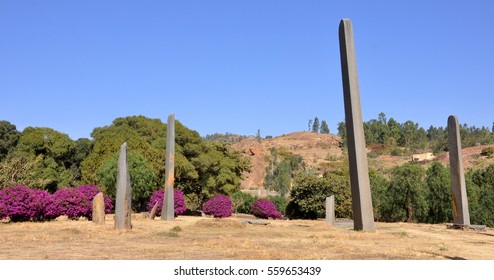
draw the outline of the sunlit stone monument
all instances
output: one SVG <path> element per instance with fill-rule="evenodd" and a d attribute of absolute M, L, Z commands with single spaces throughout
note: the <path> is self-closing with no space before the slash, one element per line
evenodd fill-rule
<path fill-rule="evenodd" d="M 467 195 L 463 164 L 460 132 L 458 120 L 456 116 L 450 116 L 448 119 L 448 142 L 450 162 L 451 186 L 452 190 L 453 210 L 453 220 L 455 225 L 464 226 L 470 226 L 470 219 Z"/>
<path fill-rule="evenodd" d="M 128 167 L 127 152 L 127 143 L 124 143 L 120 149 L 120 154 L 118 162 L 118 170 L 117 181 L 116 194 L 115 217 L 115 230 L 132 230 L 131 221 L 131 191 L 130 176 Z"/>
<path fill-rule="evenodd" d="M 353 31 L 350 19 L 342 19 L 339 28 L 339 37 L 344 96 L 347 135 L 352 199 L 352 204 L 354 224 L 354 229 L 364 231 L 375 231 L 375 226 L 372 203 L 368 170 L 367 152 L 365 142 L 360 100 L 357 70 Z"/>
<path fill-rule="evenodd" d="M 163 204 L 161 219 L 168 221 L 172 221 L 175 219 L 174 206 L 174 184 L 175 176 L 174 172 L 175 152 L 175 121 L 174 114 L 170 114 L 168 118 L 167 127 L 166 157 L 165 185 L 164 206 Z"/>

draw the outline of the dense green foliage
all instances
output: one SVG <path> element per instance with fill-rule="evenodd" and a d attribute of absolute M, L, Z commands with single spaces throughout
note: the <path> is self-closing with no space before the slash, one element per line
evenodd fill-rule
<path fill-rule="evenodd" d="M 284 196 L 290 192 L 290 187 L 292 183 L 293 178 L 300 172 L 306 170 L 306 165 L 303 159 L 300 155 L 295 155 L 289 152 L 284 149 L 279 149 L 271 148 L 271 156 L 270 160 L 269 165 L 266 170 L 266 174 L 264 180 L 264 187 L 268 190 L 272 190 L 278 192 L 280 196 Z"/>
<path fill-rule="evenodd" d="M 231 200 L 232 200 L 234 213 L 237 213 L 250 214 L 252 205 L 256 200 L 256 197 L 244 192 L 238 191 L 231 195 Z"/>
<path fill-rule="evenodd" d="M 39 128 L 29 127 L 20 133 L 9 122 L 0 122 L 0 132 L 2 137 L 0 143 L 0 188 L 20 184 L 53 192 L 65 186 L 75 186 L 82 183 L 100 185 L 109 196 L 114 197 L 118 155 L 121 144 L 127 141 L 129 153 L 129 167 L 131 175 L 133 191 L 133 205 L 136 210 L 142 210 L 153 192 L 164 185 L 166 137 L 166 125 L 158 119 L 150 119 L 140 115 L 114 119 L 111 125 L 94 129 L 91 135 L 92 139 L 71 140 L 67 135 L 48 128 Z M 232 194 L 239 190 L 242 173 L 250 169 L 250 161 L 224 144 L 207 142 L 196 132 L 187 128 L 177 121 L 176 128 L 175 187 L 183 190 L 190 200 L 196 201 L 199 207 L 208 199 L 218 194 Z"/>
<path fill-rule="evenodd" d="M 403 123 L 399 123 L 393 118 L 388 119 L 384 113 L 380 113 L 377 119 L 372 119 L 364 123 L 365 139 L 368 146 L 379 144 L 389 147 L 403 147 L 411 151 L 415 151 L 427 149 L 432 150 L 435 152 L 447 151 L 447 127 L 438 127 L 430 126 L 427 130 L 419 126 L 419 124 L 409 120 Z M 461 139 L 463 147 L 471 147 L 479 144 L 482 145 L 494 143 L 494 132 L 483 126 L 480 128 L 464 124 L 460 126 Z M 342 138 L 346 143 L 346 131 L 344 122 L 338 123 L 338 133 Z"/>

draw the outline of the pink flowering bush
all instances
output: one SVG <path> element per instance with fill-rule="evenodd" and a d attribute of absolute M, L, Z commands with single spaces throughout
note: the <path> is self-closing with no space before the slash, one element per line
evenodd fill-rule
<path fill-rule="evenodd" d="M 186 211 L 186 207 L 183 190 L 182 192 L 181 190 L 174 189 L 174 208 L 175 216 L 181 215 L 185 213 Z M 158 202 L 158 207 L 157 216 L 161 216 L 162 209 L 164 200 L 165 192 L 162 188 L 161 190 L 155 191 L 150 199 L 149 203 L 148 204 L 148 211 L 151 212 L 155 204 Z"/>
<path fill-rule="evenodd" d="M 90 202 L 88 206 L 85 210 L 82 216 L 84 216 L 88 218 L 88 219 L 92 219 L 92 202 L 94 198 L 100 191 L 98 187 L 97 186 L 89 185 L 83 185 L 76 188 L 77 189 L 85 196 L 86 200 Z M 113 209 L 113 205 L 111 199 L 106 195 L 104 195 L 105 211 L 106 214 L 110 214 Z"/>
<path fill-rule="evenodd" d="M 203 208 L 203 212 L 208 215 L 211 215 L 216 218 L 224 218 L 229 217 L 232 215 L 233 209 L 233 204 L 231 200 L 228 196 L 222 195 L 220 195 L 212 198 L 205 203 Z"/>
<path fill-rule="evenodd" d="M 40 190 L 33 190 L 25 186 L 17 185 L 16 186 L 10 187 L 0 191 L 0 220 L 8 217 L 14 222 L 30 221 L 31 220 L 39 221 L 44 219 L 47 205 L 51 202 L 51 196 L 48 192 Z"/>
<path fill-rule="evenodd" d="M 73 219 L 87 215 L 87 209 L 92 207 L 91 203 L 81 191 L 76 188 L 67 187 L 57 190 L 52 196 L 52 202 L 48 205 L 46 210 L 46 214 L 48 218 L 55 218 L 60 216 L 65 215 L 72 219 Z"/>
<path fill-rule="evenodd" d="M 283 219 L 283 215 L 277 210 L 275 204 L 270 201 L 266 199 L 259 199 L 252 204 L 251 212 L 255 217 L 263 219 L 270 219 L 268 218 L 277 219 Z"/>

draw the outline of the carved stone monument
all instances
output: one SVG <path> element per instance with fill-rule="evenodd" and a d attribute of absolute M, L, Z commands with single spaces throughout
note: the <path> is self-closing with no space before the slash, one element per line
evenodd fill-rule
<path fill-rule="evenodd" d="M 352 25 L 350 19 L 342 19 L 339 26 L 339 37 L 344 96 L 348 150 L 349 158 L 353 216 L 355 230 L 370 231 L 375 231 L 375 226 L 372 203 L 368 170 L 367 152 L 365 142 L 360 100 L 354 40 Z"/>
<path fill-rule="evenodd" d="M 92 221 L 96 224 L 100 225 L 104 225 L 105 223 L 105 208 L 104 197 L 103 193 L 99 192 L 93 199 L 92 204 Z"/>
<path fill-rule="evenodd" d="M 131 191 L 130 176 L 128 168 L 127 153 L 127 143 L 124 143 L 120 149 L 120 154 L 118 162 L 118 170 L 116 192 L 115 219 L 115 230 L 131 230 Z"/>
<path fill-rule="evenodd" d="M 333 196 L 326 198 L 326 223 L 333 225 L 335 224 L 335 197 Z"/>
<path fill-rule="evenodd" d="M 452 189 L 453 211 L 453 220 L 455 225 L 470 226 L 470 219 L 464 172 L 461 150 L 461 140 L 458 120 L 456 116 L 450 116 L 448 119 L 448 142 L 450 162 L 451 185 Z"/>
<path fill-rule="evenodd" d="M 174 114 L 170 114 L 168 118 L 167 127 L 166 157 L 165 186 L 164 204 L 163 205 L 161 217 L 162 220 L 171 221 L 175 220 L 174 201 L 174 184 L 175 176 L 174 172 L 175 152 L 175 121 Z"/>

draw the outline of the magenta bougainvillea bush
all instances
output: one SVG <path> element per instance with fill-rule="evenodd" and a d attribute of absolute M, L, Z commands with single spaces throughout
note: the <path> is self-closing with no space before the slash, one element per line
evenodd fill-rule
<path fill-rule="evenodd" d="M 283 215 L 277 210 L 275 204 L 270 201 L 266 199 L 259 199 L 253 203 L 251 208 L 251 212 L 255 217 L 263 219 L 283 219 Z"/>
<path fill-rule="evenodd" d="M 186 206 L 183 191 L 175 189 L 174 192 L 174 204 L 175 216 L 181 215 L 185 213 L 186 211 Z M 155 204 L 158 202 L 158 207 L 157 216 L 161 216 L 162 209 L 164 200 L 165 191 L 163 189 L 154 192 L 148 204 L 148 211 L 151 212 Z"/>
<path fill-rule="evenodd" d="M 202 211 L 207 215 L 211 215 L 216 218 L 226 218 L 231 216 L 233 211 L 233 204 L 231 200 L 228 196 L 223 195 L 219 195 L 212 198 L 205 203 Z"/>
<path fill-rule="evenodd" d="M 47 206 L 50 202 L 50 195 L 48 192 L 40 190 L 33 190 L 25 186 L 19 185 L 6 188 L 0 191 L 0 218 L 3 219 L 9 217 L 13 222 L 17 222 L 33 220 L 42 220 L 44 217 L 44 213 Z"/>
<path fill-rule="evenodd" d="M 78 218 L 86 215 L 88 207 L 92 207 L 91 203 L 82 192 L 76 188 L 66 187 L 58 190 L 52 195 L 52 202 L 47 207 L 46 212 L 46 216 L 53 219 L 63 215 L 65 215 L 72 219 Z"/>
<path fill-rule="evenodd" d="M 41 221 L 56 218 L 60 216 L 65 215 L 72 219 L 82 217 L 92 218 L 92 200 L 100 191 L 98 187 L 90 185 L 85 185 L 77 187 L 68 187 L 57 190 L 53 195 L 44 190 L 32 189 L 25 186 L 18 185 L 6 188 L 0 191 L 0 219 L 10 218 L 11 222 L 34 221 Z M 105 204 L 105 212 L 108 214 L 113 210 L 113 205 L 109 197 L 104 196 Z"/>

